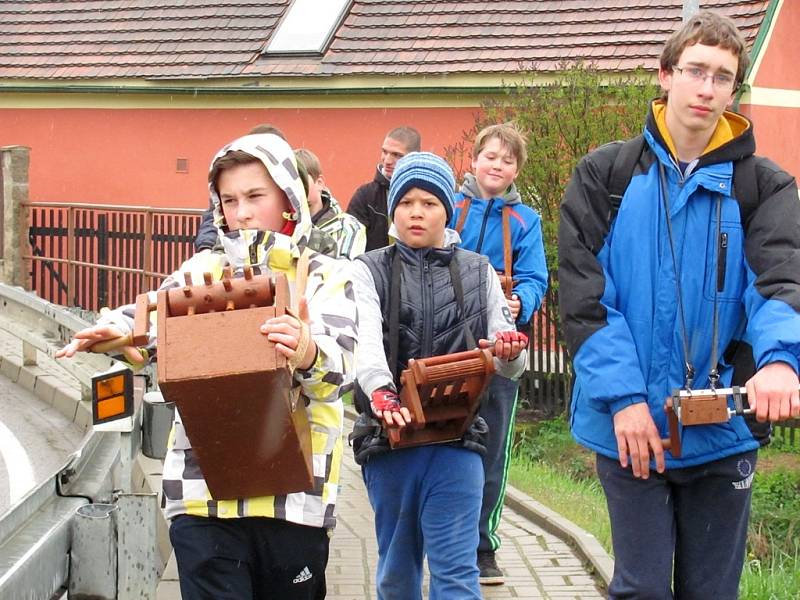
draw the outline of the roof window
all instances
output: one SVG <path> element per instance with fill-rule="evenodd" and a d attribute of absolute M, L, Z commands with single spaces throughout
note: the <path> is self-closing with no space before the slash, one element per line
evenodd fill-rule
<path fill-rule="evenodd" d="M 266 54 L 321 54 L 346 13 L 352 0 L 294 0 L 285 15 L 274 34 L 265 51 Z"/>

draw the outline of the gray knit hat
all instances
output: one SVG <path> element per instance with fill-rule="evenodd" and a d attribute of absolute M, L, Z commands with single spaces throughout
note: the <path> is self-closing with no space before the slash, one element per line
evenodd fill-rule
<path fill-rule="evenodd" d="M 448 223 L 451 219 L 454 211 L 454 202 L 455 180 L 452 170 L 446 161 L 434 154 L 427 152 L 411 152 L 397 162 L 390 181 L 390 185 L 388 194 L 389 216 L 392 217 L 398 201 L 412 188 L 418 188 L 429 192 L 441 201 L 445 207 Z"/>

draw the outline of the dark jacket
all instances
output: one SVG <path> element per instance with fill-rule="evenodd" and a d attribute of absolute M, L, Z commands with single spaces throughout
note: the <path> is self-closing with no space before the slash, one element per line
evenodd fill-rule
<path fill-rule="evenodd" d="M 378 166 L 374 179 L 358 188 L 351 199 L 346 211 L 355 217 L 365 226 L 367 236 L 366 251 L 386 247 L 390 242 L 388 233 L 389 229 L 388 205 L 387 201 L 389 182 Z"/>
<path fill-rule="evenodd" d="M 456 247 L 413 249 L 398 241 L 395 245 L 361 255 L 355 259 L 366 264 L 372 277 L 382 313 L 383 341 L 385 355 L 388 361 L 391 353 L 389 331 L 391 294 L 392 264 L 396 253 L 401 266 L 398 353 L 394 376 L 395 389 L 401 390 L 399 378 L 411 358 L 421 358 L 463 351 L 469 348 L 464 329 L 464 318 L 459 310 L 450 275 L 450 263 L 455 255 L 463 288 L 463 313 L 475 340 L 488 337 L 487 279 L 488 261 L 485 257 Z M 368 399 L 357 386 L 357 407 L 361 413 L 351 436 L 356 462 L 362 465 L 374 456 L 389 451 L 388 440 L 379 423 L 372 417 Z M 485 439 L 488 429 L 484 420 L 477 416 L 460 441 L 453 444 L 484 454 Z"/>
<path fill-rule="evenodd" d="M 462 316 L 458 308 L 449 268 L 451 260 L 456 256 L 464 294 L 464 315 L 475 340 L 487 337 L 487 258 L 456 247 L 414 249 L 399 242 L 391 246 L 355 258 L 366 263 L 374 280 L 383 315 L 383 341 L 386 358 L 390 356 L 389 328 L 392 263 L 396 252 L 401 263 L 401 283 L 399 317 L 398 362 L 395 373 L 395 385 L 400 389 L 399 375 L 407 366 L 409 359 L 436 356 L 467 350 Z"/>
<path fill-rule="evenodd" d="M 562 318 L 576 376 L 571 410 L 572 430 L 578 442 L 610 458 L 618 456 L 612 416 L 633 403 L 646 402 L 662 437 L 667 437 L 668 428 L 663 407 L 666 398 L 684 383 L 683 339 L 674 274 L 679 272 L 691 363 L 696 368 L 695 388 L 708 388 L 715 298 L 718 312 L 717 352 L 721 387 L 730 386 L 734 368 L 725 360 L 726 349 L 741 340 L 751 344 L 757 369 L 772 361 L 785 361 L 797 370 L 800 347 L 800 242 L 797 233 L 800 211 L 795 180 L 768 160 L 759 159 L 756 171 L 759 204 L 743 222 L 742 200 L 732 188 L 734 162 L 755 152 L 752 125 L 740 115 L 726 113 L 733 137 L 682 171 L 673 159 L 651 111 L 644 132 L 646 144 L 614 219 L 607 183 L 620 144 L 608 144 L 585 156 L 576 168 L 562 204 L 559 237 L 559 275 Z M 733 416 L 728 423 L 683 428 L 683 454 L 679 460 L 667 453 L 667 468 L 691 467 L 758 447 L 742 417 Z M 664 168 L 677 265 L 673 263 L 659 180 L 659 164 Z"/>

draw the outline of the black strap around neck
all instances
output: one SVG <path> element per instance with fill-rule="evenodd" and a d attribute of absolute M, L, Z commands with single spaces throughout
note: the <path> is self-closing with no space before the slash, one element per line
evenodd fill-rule
<path fill-rule="evenodd" d="M 397 367 L 399 352 L 399 331 L 400 293 L 402 265 L 396 245 L 392 247 L 393 254 L 391 266 L 390 303 L 389 306 L 389 344 L 390 348 L 389 361 L 389 367 L 394 381 L 397 381 Z"/>
<path fill-rule="evenodd" d="M 467 345 L 466 348 L 471 350 L 478 347 L 474 336 L 467 322 L 464 307 L 464 296 L 463 287 L 456 257 L 455 250 L 449 265 L 450 274 L 460 318 L 461 318 L 464 330 L 465 341 Z"/>
<path fill-rule="evenodd" d="M 665 214 L 668 236 L 676 284 L 676 292 L 681 328 L 681 335 L 684 354 L 685 373 L 684 390 L 692 390 L 695 374 L 695 369 L 692 363 L 683 300 L 680 271 L 675 248 L 665 170 L 663 164 L 660 160 L 658 164 L 660 185 Z M 711 363 L 709 375 L 710 388 L 715 389 L 719 378 L 717 367 L 718 359 L 718 293 L 718 286 L 714 284 L 714 293 L 711 349 L 710 353 Z M 721 231 L 721 195 L 717 195 L 716 210 L 716 230 L 715 257 L 718 262 L 719 242 Z"/>

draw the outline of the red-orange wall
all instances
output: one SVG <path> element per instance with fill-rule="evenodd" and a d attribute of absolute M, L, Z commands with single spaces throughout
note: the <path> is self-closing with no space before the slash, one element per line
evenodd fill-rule
<path fill-rule="evenodd" d="M 800 91 L 800 35 L 800 0 L 786 0 L 778 13 L 774 28 L 752 86 L 759 88 L 760 97 L 770 94 L 765 88 Z M 797 142 L 800 138 L 800 107 L 781 107 L 750 105 L 742 105 L 739 109 L 753 121 L 757 145 L 757 153 L 770 158 L 794 175 L 800 178 L 800 154 L 797 150 Z"/>
<path fill-rule="evenodd" d="M 800 54 L 800 2 L 796 0 L 785 0 L 777 16 L 777 20 L 765 54 L 757 73 L 754 86 L 800 90 L 800 66 L 798 62 Z"/>
<path fill-rule="evenodd" d="M 740 110 L 753 121 L 754 132 L 756 137 L 756 153 L 763 156 L 767 156 L 796 177 L 800 177 L 800 154 L 797 150 L 797 142 L 800 138 L 800 109 L 796 108 L 769 107 L 763 106 L 741 105 Z"/>
<path fill-rule="evenodd" d="M 444 147 L 459 140 L 463 131 L 471 127 L 476 108 L 378 109 L 365 108 L 339 109 L 305 109 L 0 109 L 0 146 L 21 145 L 31 146 L 30 191 L 32 201 L 52 201 L 144 205 L 168 207 L 206 207 L 208 199 L 206 181 L 208 165 L 213 154 L 224 144 L 258 124 L 268 122 L 281 128 L 293 147 L 308 147 L 319 156 L 327 182 L 336 197 L 346 204 L 355 188 L 373 177 L 385 133 L 394 127 L 406 124 L 416 127 L 422 133 L 423 149 L 441 153 Z M 176 173 L 176 158 L 188 158 L 189 174 Z"/>

